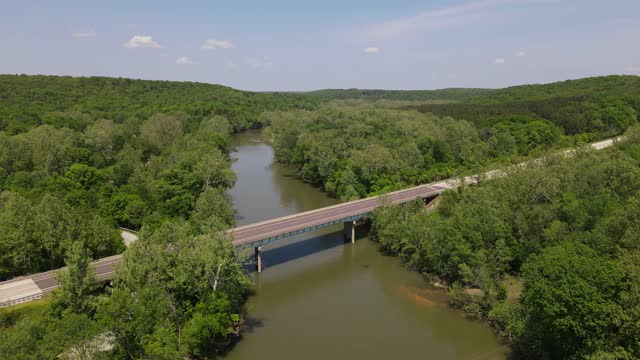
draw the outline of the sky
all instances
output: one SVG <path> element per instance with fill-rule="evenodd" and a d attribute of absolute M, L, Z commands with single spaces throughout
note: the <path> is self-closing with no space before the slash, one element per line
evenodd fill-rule
<path fill-rule="evenodd" d="M 640 74 L 640 0 L 236 0 L 139 0 L 81 1 L 59 0 L 0 0 L 0 73 L 122 77 L 161 80 L 195 81 L 220 84 L 246 90 L 269 91 L 300 91 L 327 88 L 426 89 L 456 87 L 501 87 L 529 83 L 542 83 L 609 74 Z"/>

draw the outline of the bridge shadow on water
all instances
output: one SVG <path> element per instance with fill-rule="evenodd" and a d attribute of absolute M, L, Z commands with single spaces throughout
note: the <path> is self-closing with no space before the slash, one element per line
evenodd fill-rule
<path fill-rule="evenodd" d="M 283 240 L 284 244 L 280 245 L 276 243 L 274 248 L 267 248 L 262 251 L 263 271 L 269 272 L 269 268 L 329 250 L 341 246 L 350 245 L 351 240 L 346 240 L 344 236 L 344 232 L 341 227 L 335 230 L 326 229 L 299 235 L 290 239 Z M 221 358 L 226 358 L 229 353 L 233 350 L 244 335 L 252 334 L 265 326 L 268 319 L 259 317 L 254 314 L 249 314 L 244 323 L 241 332 L 227 348 L 217 355 Z M 361 224 L 356 229 L 356 241 L 368 235 L 369 228 L 369 224 Z M 249 263 L 245 264 L 247 271 L 252 274 L 256 273 L 255 263 L 252 258 Z M 300 286 L 295 288 L 299 293 L 307 288 L 304 286 Z M 312 283 L 317 286 L 317 281 Z M 295 296 L 294 292 L 289 296 Z M 311 282 L 307 286 L 312 286 Z M 302 240 L 296 240 L 302 237 Z M 309 276 L 308 271 L 306 276 Z"/>
<path fill-rule="evenodd" d="M 336 247 L 343 246 L 350 243 L 350 240 L 345 239 L 343 230 L 340 226 L 340 230 L 330 231 L 325 230 L 319 234 L 315 232 L 299 235 L 297 236 L 312 236 L 302 240 L 294 241 L 272 248 L 263 249 L 262 254 L 263 271 L 268 271 L 268 268 L 328 250 Z M 366 223 L 356 227 L 356 240 L 363 237 L 368 236 L 370 224 Z M 256 273 L 255 263 L 252 258 L 250 263 L 245 265 L 246 269 L 251 273 Z"/>

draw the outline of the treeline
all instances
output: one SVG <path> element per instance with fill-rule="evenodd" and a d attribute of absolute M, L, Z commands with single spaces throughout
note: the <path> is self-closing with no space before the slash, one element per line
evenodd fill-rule
<path fill-rule="evenodd" d="M 443 102 L 454 102 L 464 100 L 485 94 L 491 93 L 496 90 L 489 89 L 469 88 L 447 88 L 449 89 L 429 90 L 390 90 L 368 89 L 327 89 L 305 92 L 304 94 L 319 98 L 326 101 L 337 100 L 361 100 L 374 101 L 383 100 L 406 101 Z"/>
<path fill-rule="evenodd" d="M 484 182 L 479 186 L 461 188 L 444 194 L 436 212 L 427 211 L 421 202 L 403 206 L 387 206 L 375 211 L 371 233 L 385 251 L 399 255 L 418 271 L 441 279 L 452 285 L 455 303 L 474 316 L 489 319 L 524 358 L 545 358 L 630 359 L 640 357 L 640 239 L 640 138 L 636 131 L 629 134 L 625 143 L 603 151 L 579 151 L 573 159 L 548 157 L 544 166 L 521 169 L 507 177 Z M 506 287 L 506 279 L 522 276 L 524 286 L 521 296 Z M 460 287 L 474 287 L 482 290 L 482 296 L 470 296 Z"/>
<path fill-rule="evenodd" d="M 273 145 L 279 160 L 294 165 L 303 179 L 322 186 L 330 193 L 344 200 L 348 200 L 450 177 L 455 174 L 496 162 L 543 152 L 554 147 L 568 147 L 586 140 L 581 136 L 565 136 L 561 128 L 546 120 L 521 116 L 506 119 L 490 128 L 478 128 L 471 122 L 421 113 L 416 111 L 386 109 L 366 104 L 353 105 L 328 105 L 316 111 L 269 112 L 263 115 L 263 121 L 270 126 L 265 132 L 265 136 Z"/>
<path fill-rule="evenodd" d="M 123 78 L 89 77 L 6 75 L 0 75 L 0 130 L 8 134 L 15 134 L 27 131 L 35 126 L 47 124 L 59 128 L 65 127 L 78 131 L 82 131 L 96 120 L 102 118 L 110 119 L 117 123 L 122 123 L 132 118 L 146 119 L 157 113 L 173 114 L 182 111 L 197 120 L 217 115 L 226 117 L 231 124 L 234 130 L 256 127 L 259 114 L 268 110 L 280 110 L 292 108 L 315 108 L 321 99 L 294 93 L 259 93 L 237 90 L 223 86 L 202 83 L 136 80 Z"/>
<path fill-rule="evenodd" d="M 568 135 L 585 134 L 591 139 L 609 136 L 623 131 L 636 120 L 640 111 L 640 76 L 605 76 L 540 85 L 525 85 L 496 90 L 455 103 L 410 105 L 402 108 L 417 110 L 442 116 L 448 116 L 469 121 L 480 127 L 490 128 L 500 123 L 507 122 L 515 115 L 549 121 L 560 128 Z"/>

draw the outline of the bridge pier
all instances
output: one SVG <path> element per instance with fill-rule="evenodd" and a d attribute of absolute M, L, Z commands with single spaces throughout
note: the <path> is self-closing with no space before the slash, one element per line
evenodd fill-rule
<path fill-rule="evenodd" d="M 261 247 L 255 247 L 254 249 L 255 255 L 256 269 L 258 273 L 261 273 L 262 271 L 262 266 L 261 251 Z"/>
<path fill-rule="evenodd" d="M 344 232 L 345 240 L 350 239 L 352 244 L 355 243 L 355 229 L 356 221 L 349 221 L 344 223 Z"/>

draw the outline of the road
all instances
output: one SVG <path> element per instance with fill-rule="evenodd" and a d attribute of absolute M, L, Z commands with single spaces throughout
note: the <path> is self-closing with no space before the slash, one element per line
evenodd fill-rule
<path fill-rule="evenodd" d="M 283 217 L 230 229 L 228 233 L 232 236 L 234 245 L 239 246 L 250 244 L 255 241 L 342 219 L 349 216 L 371 212 L 381 203 L 381 196 L 375 196 Z M 22 277 L 0 283 L 0 307 L 40 298 L 57 287 L 58 283 L 54 277 L 56 270 Z M 383 195 L 386 201 L 393 204 L 403 203 L 419 197 L 424 198 L 434 197 L 446 190 L 456 188 L 461 185 L 462 179 L 455 178 L 402 190 Z M 98 279 L 103 280 L 109 279 L 122 259 L 122 255 L 117 255 L 98 260 L 92 263 Z M 470 184 L 476 183 L 479 178 L 489 179 L 507 175 L 508 171 L 498 170 L 493 170 L 482 174 L 474 175 L 464 178 L 465 183 Z M 618 138 L 601 141 L 590 145 L 592 149 L 599 150 L 611 146 L 622 139 Z M 122 236 L 127 245 L 136 240 L 137 236 L 123 228 Z M 515 165 L 515 167 L 522 167 L 542 163 L 542 158 Z M 575 154 L 575 150 L 566 150 L 560 153 L 569 158 Z"/>

